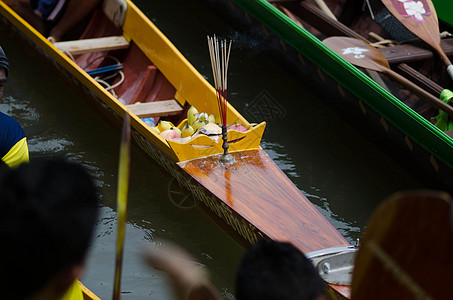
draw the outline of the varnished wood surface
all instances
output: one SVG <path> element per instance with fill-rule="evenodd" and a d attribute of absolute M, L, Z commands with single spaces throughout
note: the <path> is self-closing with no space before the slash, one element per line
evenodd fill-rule
<path fill-rule="evenodd" d="M 410 191 L 395 194 L 384 201 L 373 214 L 368 223 L 364 234 L 361 239 L 361 245 L 356 257 L 352 283 L 352 300 L 395 299 L 401 300 L 408 299 L 452 299 L 451 292 L 448 288 L 452 278 L 451 271 L 453 267 L 453 237 L 451 201 L 451 196 L 445 192 L 431 191 Z"/>
<path fill-rule="evenodd" d="M 273 239 L 289 241 L 295 244 L 305 253 L 326 248 L 349 245 L 346 240 L 298 189 L 276 165 L 263 149 L 254 150 L 231 153 L 235 159 L 234 163 L 227 165 L 218 162 L 219 155 L 178 163 L 181 168 L 232 209 L 267 236 Z"/>

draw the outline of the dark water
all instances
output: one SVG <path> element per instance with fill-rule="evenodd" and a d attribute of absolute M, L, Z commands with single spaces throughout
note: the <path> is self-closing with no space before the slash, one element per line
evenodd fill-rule
<path fill-rule="evenodd" d="M 262 146 L 297 186 L 350 242 L 358 238 L 374 208 L 386 196 L 399 190 L 424 186 L 346 123 L 319 98 L 316 93 L 260 50 L 262 42 L 249 39 L 246 33 L 234 31 L 213 12 L 197 1 L 142 1 L 134 1 L 205 77 L 210 78 L 211 70 L 206 42 L 206 34 L 233 38 L 234 47 L 231 55 L 229 78 L 230 101 L 243 114 L 256 97 L 265 92 L 283 108 L 285 115 L 267 119 L 267 126 Z M 35 55 L 17 41 L 14 35 L 2 29 L 0 41 L 10 59 L 12 68 L 4 99 L 0 105 L 0 110 L 17 118 L 23 126 L 28 136 L 31 156 L 62 155 L 81 162 L 92 171 L 102 192 L 101 216 L 83 280 L 85 284 L 103 299 L 111 299 L 116 236 L 116 179 L 120 129 L 107 122 L 78 97 L 77 92 L 49 70 Z M 227 299 L 233 299 L 235 268 L 244 250 L 198 209 L 182 209 L 172 205 L 167 192 L 172 184 L 171 178 L 160 170 L 138 147 L 133 147 L 132 156 L 130 198 L 122 285 L 123 299 L 172 299 L 165 276 L 147 267 L 141 257 L 146 248 L 155 246 L 159 239 L 171 240 L 183 246 L 203 265 L 209 269 L 214 283 Z"/>

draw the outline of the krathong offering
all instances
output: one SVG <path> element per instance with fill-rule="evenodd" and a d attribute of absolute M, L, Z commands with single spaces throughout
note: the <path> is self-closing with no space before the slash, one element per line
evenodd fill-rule
<path fill-rule="evenodd" d="M 224 163 L 230 163 L 234 161 L 233 157 L 228 152 L 229 146 L 227 140 L 227 74 L 231 45 L 231 41 L 223 40 L 219 41 L 216 36 L 212 37 L 207 37 L 214 82 L 214 86 L 216 90 L 219 109 L 222 127 L 222 135 L 223 143 L 222 147 L 224 151 L 220 161 Z"/>

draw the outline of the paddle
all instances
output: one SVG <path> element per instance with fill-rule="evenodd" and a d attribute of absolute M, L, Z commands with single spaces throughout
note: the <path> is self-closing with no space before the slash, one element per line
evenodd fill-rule
<path fill-rule="evenodd" d="M 408 29 L 433 48 L 440 56 L 443 61 L 447 66 L 447 71 L 450 77 L 453 79 L 453 68 L 452 64 L 442 48 L 441 45 L 438 20 L 434 6 L 430 0 L 407 1 L 403 2 L 399 0 L 381 0 L 382 2 L 392 14 L 394 16 Z"/>
<path fill-rule="evenodd" d="M 370 219 L 360 241 L 360 246 L 356 255 L 352 281 L 351 300 L 364 299 L 370 300 L 379 299 L 451 299 L 451 292 L 449 288 L 451 281 L 451 271 L 453 267 L 453 230 L 450 222 L 452 217 L 451 204 L 452 199 L 450 195 L 440 191 L 421 190 L 396 193 L 381 203 Z"/>
<path fill-rule="evenodd" d="M 114 286 L 113 295 L 113 300 L 118 300 L 122 297 L 120 295 L 121 277 L 123 256 L 124 248 L 125 232 L 127 208 L 130 164 L 130 117 L 128 113 L 126 113 L 123 123 L 122 135 L 121 140 L 119 161 L 118 176 L 117 201 L 118 220 L 117 229 L 116 259 L 115 266 Z"/>
<path fill-rule="evenodd" d="M 393 78 L 403 85 L 407 87 L 422 98 L 429 102 L 434 107 L 442 110 L 451 117 L 453 117 L 453 107 L 442 101 L 397 73 L 391 70 L 389 65 L 384 55 L 380 51 L 364 41 L 348 37 L 330 37 L 322 41 L 334 51 L 340 55 L 345 59 L 354 65 L 380 72 L 381 72 Z"/>
<path fill-rule="evenodd" d="M 303 28 L 305 27 L 303 25 L 294 14 L 283 6 L 279 4 L 276 4 L 276 7 L 280 10 L 287 16 L 297 24 Z"/>
<path fill-rule="evenodd" d="M 324 1 L 325 0 L 314 0 L 318 7 L 332 19 L 336 21 L 337 21 L 337 19 L 333 13 Z"/>
<path fill-rule="evenodd" d="M 181 300 L 221 300 L 222 298 L 220 294 L 210 281 L 208 277 L 208 271 L 205 266 L 199 263 L 187 252 L 179 246 L 172 244 L 168 242 L 156 242 L 156 244 L 161 246 L 151 249 L 146 254 L 147 261 L 153 268 L 165 272 L 169 278 L 175 293 L 176 299 Z"/>

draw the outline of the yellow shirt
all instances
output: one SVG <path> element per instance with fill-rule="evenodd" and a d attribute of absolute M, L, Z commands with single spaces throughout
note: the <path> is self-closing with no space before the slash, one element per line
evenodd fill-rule
<path fill-rule="evenodd" d="M 15 167 L 19 165 L 24 162 L 28 162 L 29 160 L 29 154 L 28 147 L 26 139 L 26 137 L 24 137 L 15 144 L 1 159 L 10 167 Z"/>
<path fill-rule="evenodd" d="M 62 296 L 61 300 L 83 300 L 83 294 L 78 280 L 75 280 L 63 297 Z"/>

